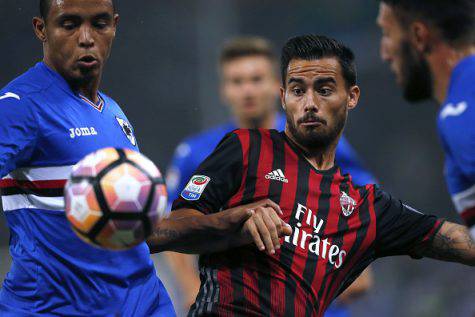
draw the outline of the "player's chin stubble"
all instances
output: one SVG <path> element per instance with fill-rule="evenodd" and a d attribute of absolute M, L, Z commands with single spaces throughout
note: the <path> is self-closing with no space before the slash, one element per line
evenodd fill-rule
<path fill-rule="evenodd" d="M 297 127 L 297 123 L 292 120 L 290 115 L 286 112 L 286 116 L 287 124 L 290 133 L 295 141 L 300 145 L 308 149 L 322 149 L 326 148 L 335 142 L 338 137 L 342 131 L 345 125 L 347 117 L 346 112 L 337 115 L 335 119 L 335 124 L 333 127 L 329 127 L 327 122 L 324 126 L 319 129 L 315 128 L 307 128 L 303 127 L 301 130 Z M 306 131 L 307 132 L 300 131 L 302 130 Z"/>

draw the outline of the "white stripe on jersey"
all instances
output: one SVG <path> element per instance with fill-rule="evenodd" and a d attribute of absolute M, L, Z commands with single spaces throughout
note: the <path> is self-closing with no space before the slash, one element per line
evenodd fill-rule
<path fill-rule="evenodd" d="M 463 191 L 456 194 L 452 195 L 452 199 L 457 211 L 460 213 L 465 210 L 472 207 L 475 207 L 475 185 L 473 185 L 473 186 Z"/>
<path fill-rule="evenodd" d="M 27 208 L 51 210 L 56 211 L 64 211 L 64 197 L 42 197 L 30 194 L 20 194 L 16 195 L 1 196 L 3 208 L 4 212 Z M 73 165 L 66 166 L 42 167 L 19 168 L 13 171 L 2 179 L 12 179 L 22 181 L 38 181 L 61 180 L 65 180 L 69 178 Z"/>
<path fill-rule="evenodd" d="M 2 203 L 4 212 L 6 212 L 21 209 L 41 209 L 59 211 L 64 211 L 64 197 L 41 197 L 33 195 L 11 195 L 9 196 L 2 196 Z"/>
<path fill-rule="evenodd" d="M 73 165 L 66 166 L 42 167 L 20 168 L 13 171 L 2 179 L 10 179 L 32 181 L 55 180 L 65 180 L 69 178 Z"/>

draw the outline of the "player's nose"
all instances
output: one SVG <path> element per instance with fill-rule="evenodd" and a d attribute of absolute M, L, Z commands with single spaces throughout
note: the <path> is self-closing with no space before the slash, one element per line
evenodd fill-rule
<path fill-rule="evenodd" d="M 318 103 L 316 96 L 312 93 L 307 93 L 305 98 L 304 99 L 304 110 L 305 112 L 312 111 L 317 112 L 318 110 L 317 102 Z"/>
<path fill-rule="evenodd" d="M 79 31 L 79 45 L 82 47 L 90 47 L 94 45 L 94 40 L 91 28 L 86 25 L 82 25 Z"/>

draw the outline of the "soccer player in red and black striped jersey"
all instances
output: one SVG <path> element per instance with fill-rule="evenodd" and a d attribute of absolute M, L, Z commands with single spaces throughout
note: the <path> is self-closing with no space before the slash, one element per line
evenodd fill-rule
<path fill-rule="evenodd" d="M 357 85 L 353 52 L 335 40 L 320 36 L 309 35 L 290 39 L 284 47 L 282 55 L 282 78 L 281 101 L 287 117 L 286 130 L 282 132 L 271 130 L 236 130 L 225 137 L 214 151 L 200 166 L 173 206 L 171 219 L 164 221 L 151 242 L 154 250 L 171 249 L 187 252 L 200 252 L 201 289 L 189 316 L 321 316 L 332 300 L 342 292 L 371 262 L 380 257 L 395 255 L 409 255 L 414 258 L 429 257 L 475 265 L 475 248 L 465 227 L 422 214 L 374 185 L 354 186 L 350 175 L 344 175 L 334 163 L 336 146 L 344 128 L 348 112 L 357 105 L 360 91 Z M 214 216 L 234 212 L 242 206 L 250 211 L 242 226 L 247 230 L 229 230 L 228 236 L 215 236 L 211 227 L 219 225 Z M 285 230 L 286 224 L 290 224 L 292 233 Z M 246 234 L 253 239 L 242 239 Z M 262 204 L 267 199 L 273 203 Z"/>

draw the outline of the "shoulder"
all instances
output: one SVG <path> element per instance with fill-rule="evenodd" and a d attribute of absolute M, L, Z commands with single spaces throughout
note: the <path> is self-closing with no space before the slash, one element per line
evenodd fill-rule
<path fill-rule="evenodd" d="M 31 116 L 37 110 L 34 103 L 31 97 L 35 94 L 30 91 L 26 91 L 22 89 L 24 87 L 18 87 L 8 85 L 0 91 L 0 116 L 0 120 L 5 118 L 7 116 L 12 116 L 18 118 Z"/>
<path fill-rule="evenodd" d="M 268 129 L 261 128 L 257 129 L 236 129 L 230 132 L 229 134 L 231 134 L 235 135 L 241 139 L 244 138 L 257 138 L 263 140 L 275 138 L 282 138 L 282 136 L 280 132 L 274 129 Z"/>
<path fill-rule="evenodd" d="M 445 104 L 440 109 L 438 117 L 438 123 L 439 131 L 444 142 L 447 142 L 449 146 L 454 143 L 467 142 L 471 141 L 475 135 L 475 126 L 473 123 L 475 120 L 475 91 L 473 91 L 472 95 L 462 95 L 450 96 Z"/>
<path fill-rule="evenodd" d="M 2 94 L 6 92 L 12 92 L 20 97 L 26 97 L 32 94 L 38 93 L 46 89 L 51 85 L 50 81 L 45 80 L 44 75 L 41 71 L 39 64 L 38 64 L 33 67 L 29 69 L 24 73 L 14 79 L 1 89 Z"/>
<path fill-rule="evenodd" d="M 19 115 L 23 115 L 28 113 L 28 111 L 37 111 L 34 100 L 51 86 L 51 82 L 46 80 L 37 66 L 31 68 L 27 71 L 10 82 L 0 90 L 0 104 L 2 107 L 1 111 L 8 111 L 12 110 L 16 112 L 20 112 L 28 110 L 22 114 L 23 113 L 16 113 Z"/>
<path fill-rule="evenodd" d="M 475 82 L 475 56 L 464 61 L 453 71 L 448 94 L 446 101 L 440 109 L 438 118 L 440 126 L 443 127 L 451 128 L 455 125 L 464 125 L 464 128 L 475 130 L 472 123 L 475 118 L 475 85 L 472 84 Z"/>

